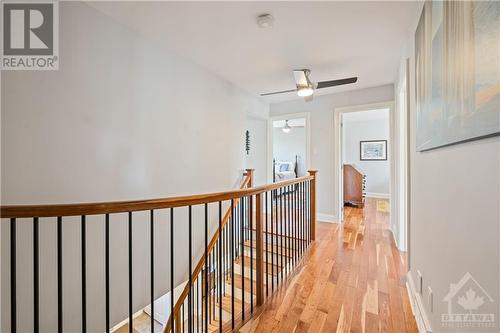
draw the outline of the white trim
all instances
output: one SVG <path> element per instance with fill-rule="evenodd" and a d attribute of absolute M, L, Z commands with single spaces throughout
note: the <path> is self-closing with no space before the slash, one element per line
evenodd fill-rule
<path fill-rule="evenodd" d="M 311 133 L 310 112 L 305 112 L 301 113 L 295 113 L 273 116 L 268 119 L 267 155 L 268 155 L 267 167 L 267 171 L 268 183 L 272 183 L 273 172 L 272 168 L 273 154 L 273 121 L 278 120 L 287 120 L 301 118 L 305 118 L 306 122 L 305 126 L 306 134 L 306 164 L 305 162 L 306 171 L 310 169 L 311 157 Z"/>
<path fill-rule="evenodd" d="M 385 199 L 390 199 L 390 194 L 388 193 L 382 193 L 370 192 L 366 192 L 366 197 L 378 198 Z"/>
<path fill-rule="evenodd" d="M 413 278 L 411 272 L 407 272 L 407 278 L 406 287 L 410 301 L 411 306 L 413 314 L 414 315 L 419 333 L 433 333 L 432 328 L 430 322 L 423 306 L 421 295 L 416 292 L 414 283 Z"/>
<path fill-rule="evenodd" d="M 337 223 L 339 222 L 338 216 L 329 214 L 317 213 L 317 220 L 318 222 Z"/>

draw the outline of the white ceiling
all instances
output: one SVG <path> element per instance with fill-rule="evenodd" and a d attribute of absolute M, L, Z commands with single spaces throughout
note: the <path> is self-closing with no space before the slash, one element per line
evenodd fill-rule
<path fill-rule="evenodd" d="M 400 58 L 400 50 L 409 33 L 410 25 L 418 8 L 418 2 L 357 2 L 353 1 L 339 2 L 124 2 L 89 2 L 88 4 L 107 14 L 119 22 L 139 32 L 156 44 L 190 59 L 254 95 L 262 93 L 294 88 L 293 69 L 310 68 L 312 82 L 358 76 L 358 82 L 347 86 L 321 89 L 316 94 L 332 93 L 381 85 L 394 82 Z M 266 29 L 258 28 L 254 18 L 261 13 L 270 13 L 275 17 L 274 27 Z M 263 98 L 268 103 L 299 98 L 294 93 Z"/>
<path fill-rule="evenodd" d="M 374 109 L 376 110 L 371 110 L 355 112 L 351 112 L 342 114 L 342 119 L 344 123 L 351 122 L 367 121 L 378 120 L 389 120 L 389 109 Z"/>

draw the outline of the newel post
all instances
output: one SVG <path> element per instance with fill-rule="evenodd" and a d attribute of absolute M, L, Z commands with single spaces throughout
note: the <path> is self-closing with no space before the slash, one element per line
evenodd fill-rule
<path fill-rule="evenodd" d="M 311 219 L 310 223 L 311 240 L 315 240 L 316 236 L 316 187 L 317 175 L 316 177 L 317 170 L 309 170 L 308 172 L 313 178 L 310 182 L 310 219 Z"/>
<path fill-rule="evenodd" d="M 250 175 L 250 180 L 247 187 L 253 187 L 254 183 L 254 169 L 247 169 L 244 171 L 246 171 L 245 175 Z"/>

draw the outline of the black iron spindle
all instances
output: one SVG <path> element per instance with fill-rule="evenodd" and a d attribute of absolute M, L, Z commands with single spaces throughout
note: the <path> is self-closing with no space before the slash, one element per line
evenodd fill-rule
<path fill-rule="evenodd" d="M 174 301 L 174 219 L 173 208 L 171 208 L 170 211 L 170 291 L 171 313 L 171 332 L 174 333 L 174 320 L 175 322 L 174 309 L 175 304 Z"/>
<path fill-rule="evenodd" d="M 17 330 L 17 311 L 16 280 L 16 265 L 17 261 L 16 254 L 16 223 L 17 223 L 15 218 L 11 218 L 10 221 L 10 283 L 11 289 L 10 293 L 11 309 L 10 307 L 11 315 L 11 332 L 15 333 Z"/>
<path fill-rule="evenodd" d="M 193 305 L 192 298 L 192 289 L 193 291 L 192 284 L 192 206 L 189 206 L 188 209 L 188 284 L 189 288 L 188 297 L 188 332 L 191 333 L 193 332 L 193 313 L 192 309 Z"/>
<path fill-rule="evenodd" d="M 280 232 L 281 260 L 281 273 L 280 271 L 281 278 L 281 282 L 283 282 L 284 266 L 284 209 L 283 200 L 284 192 L 285 192 L 283 188 L 280 188 Z"/>
<path fill-rule="evenodd" d="M 154 333 L 154 303 L 155 299 L 154 294 L 154 211 L 150 209 L 150 284 L 151 312 L 151 316 L 150 321 L 151 329 L 151 333 Z"/>
<path fill-rule="evenodd" d="M 253 227 L 253 196 L 249 196 L 248 199 L 248 209 L 249 227 L 250 249 L 250 294 L 251 296 L 250 301 L 251 313 L 253 313 L 253 307 L 254 309 L 253 302 L 254 289 L 253 287 L 254 283 L 253 282 L 253 232 L 254 234 Z"/>
<path fill-rule="evenodd" d="M 129 247 L 128 251 L 129 267 L 129 286 L 128 284 L 129 292 L 129 333 L 133 333 L 133 282 L 132 278 L 133 272 L 133 260 L 132 255 L 133 243 L 132 216 L 132 212 L 128 212 L 128 243 Z"/>
<path fill-rule="evenodd" d="M 235 200 L 231 199 L 231 204 L 230 235 L 230 241 L 231 255 L 230 253 L 231 265 L 230 269 L 231 271 L 231 326 L 234 331 L 235 321 L 235 320 L 234 313 L 235 315 L 234 302 L 235 298 L 234 277 L 234 224 L 235 220 L 234 215 L 235 214 L 234 207 L 234 201 Z"/>
<path fill-rule="evenodd" d="M 57 280 L 58 287 L 58 332 L 61 333 L 63 332 L 63 285 L 62 262 L 62 217 L 58 216 L 57 219 L 57 263 L 58 269 L 57 267 L 58 281 Z"/>
<path fill-rule="evenodd" d="M 33 217 L 33 258 L 34 292 L 34 332 L 39 332 L 39 253 L 39 221 L 38 217 Z"/>
<path fill-rule="evenodd" d="M 274 228 L 273 226 L 275 222 L 273 217 L 275 216 L 274 211 L 274 191 L 273 189 L 270 193 L 271 217 L 270 215 L 271 232 L 270 236 L 271 242 L 271 290 L 273 293 L 274 289 L 274 260 L 275 254 L 274 237 Z M 276 254 L 277 256 L 277 251 Z"/>
<path fill-rule="evenodd" d="M 110 256 L 109 247 L 109 214 L 106 214 L 105 217 L 105 302 L 106 332 L 109 333 L 110 325 L 110 275 L 109 264 L 110 264 L 109 260 Z"/>
<path fill-rule="evenodd" d="M 218 252 L 219 258 L 218 262 L 219 272 L 219 327 L 221 333 L 222 331 L 222 287 L 221 289 L 222 283 L 222 267 L 221 263 L 222 259 L 222 239 L 223 238 L 219 237 L 219 248 Z M 223 232 L 222 231 L 222 203 L 223 202 L 219 201 L 219 233 Z"/>
<path fill-rule="evenodd" d="M 241 271 L 242 297 L 242 319 L 244 322 L 245 318 L 245 295 L 244 264 L 244 260 L 245 256 L 244 251 L 244 199 L 242 196 L 240 203 L 240 218 L 241 216 L 240 222 L 241 220 L 240 226 L 241 244 L 240 267 Z"/>
<path fill-rule="evenodd" d="M 208 205 L 209 204 L 205 203 L 204 210 L 205 215 L 204 226 L 204 230 L 205 240 L 204 238 L 205 246 L 204 256 L 205 260 L 205 277 L 204 281 L 205 289 L 205 332 L 208 332 L 208 296 L 209 292 L 208 281 Z"/>
<path fill-rule="evenodd" d="M 265 264 L 266 284 L 266 296 L 268 296 L 269 292 L 269 284 L 268 277 L 269 279 L 268 264 L 269 260 L 268 259 L 269 254 L 268 249 L 268 192 L 265 192 Z"/>
<path fill-rule="evenodd" d="M 86 217 L 84 214 L 81 218 L 81 269 L 82 277 L 81 275 L 82 291 L 82 332 L 86 332 L 86 321 L 87 317 L 86 312 Z"/>

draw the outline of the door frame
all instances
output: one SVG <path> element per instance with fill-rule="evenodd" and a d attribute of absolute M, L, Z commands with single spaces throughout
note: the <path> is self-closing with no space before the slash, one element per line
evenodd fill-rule
<path fill-rule="evenodd" d="M 386 108 L 389 109 L 389 140 L 387 150 L 389 157 L 390 178 L 389 183 L 389 194 L 391 199 L 390 201 L 392 204 L 393 190 L 393 185 L 396 181 L 394 172 L 395 168 L 394 164 L 395 162 L 393 151 L 394 101 L 386 101 L 384 102 L 374 103 L 334 108 L 334 190 L 334 206 L 337 207 L 339 223 L 343 223 L 344 218 L 343 191 L 343 167 L 342 163 L 343 145 L 343 141 L 342 114 L 354 112 L 367 111 Z M 391 212 L 391 227 L 392 225 L 393 214 Z"/>
<path fill-rule="evenodd" d="M 267 142 L 268 162 L 267 161 L 268 167 L 267 174 L 269 184 L 273 181 L 272 176 L 273 178 L 273 167 L 272 163 L 274 154 L 273 149 L 274 138 L 273 134 L 273 122 L 279 120 L 288 120 L 292 119 L 305 118 L 306 149 L 306 153 L 305 162 L 306 170 L 309 170 L 311 166 L 311 147 L 310 114 L 309 112 L 304 112 L 302 113 L 296 113 L 286 114 L 269 117 L 268 122 L 268 138 Z"/>

